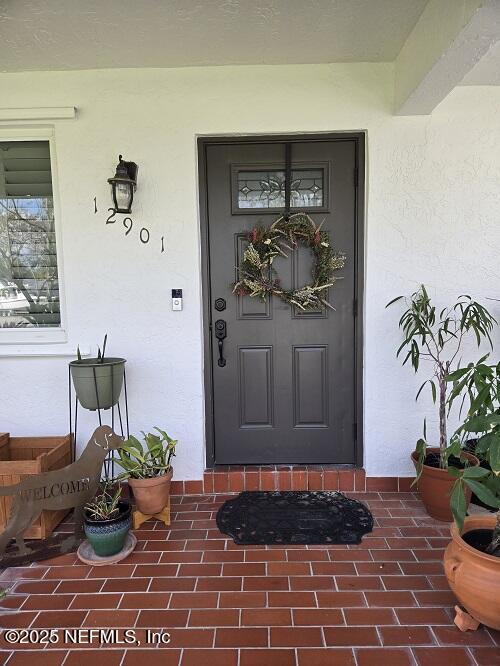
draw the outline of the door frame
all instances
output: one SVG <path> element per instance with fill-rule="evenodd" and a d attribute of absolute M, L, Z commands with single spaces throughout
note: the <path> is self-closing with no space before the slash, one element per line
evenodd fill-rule
<path fill-rule="evenodd" d="M 215 465 L 214 401 L 213 396 L 213 342 L 211 332 L 211 298 L 208 204 L 207 171 L 207 157 L 206 150 L 209 145 L 220 145 L 253 143 L 322 142 L 353 141 L 355 145 L 355 183 L 356 187 L 355 206 L 355 237 L 354 342 L 355 359 L 354 376 L 355 410 L 355 467 L 363 467 L 363 394 L 363 354 L 365 255 L 364 238 L 365 216 L 365 154 L 366 132 L 362 131 L 344 132 L 317 133 L 257 135 L 201 136 L 197 138 L 200 234 L 201 246 L 201 288 L 202 304 L 204 359 L 204 382 L 206 467 L 212 469 Z"/>

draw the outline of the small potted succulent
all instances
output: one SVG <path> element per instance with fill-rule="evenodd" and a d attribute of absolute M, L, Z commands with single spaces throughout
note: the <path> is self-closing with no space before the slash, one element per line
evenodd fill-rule
<path fill-rule="evenodd" d="M 168 504 L 170 489 L 170 485 L 173 473 L 171 461 L 175 454 L 177 440 L 172 439 L 167 433 L 159 428 L 154 428 L 158 434 L 142 432 L 144 445 L 134 436 L 129 437 L 118 451 L 119 455 L 119 463 L 124 471 L 119 478 L 127 478 L 133 493 L 138 510 L 144 514 L 153 515 L 161 512 Z"/>
<path fill-rule="evenodd" d="M 447 429 L 448 403 L 448 377 L 458 366 L 463 345 L 469 337 L 474 337 L 478 345 L 486 340 L 491 344 L 490 334 L 496 322 L 487 309 L 467 296 L 460 296 L 455 304 L 438 312 L 432 303 L 425 286 L 421 286 L 408 300 L 401 295 L 388 303 L 387 307 L 403 299 L 407 307 L 398 322 L 405 338 L 397 351 L 398 358 L 404 351 L 403 365 L 410 361 L 415 373 L 419 370 L 421 360 L 428 361 L 432 367 L 432 376 L 422 384 L 417 394 L 417 399 L 426 385 L 430 387 L 433 403 L 438 402 L 439 418 L 439 447 L 429 447 L 426 441 L 426 424 L 424 420 L 424 437 L 418 440 L 415 451 L 410 455 L 417 471 L 416 481 L 421 498 L 429 515 L 439 520 L 450 522 L 453 518 L 448 498 L 455 481 L 452 470 L 479 466 L 479 461 L 476 456 L 464 450 L 457 436 L 448 439 Z M 464 495 L 464 502 L 468 505 L 472 493 L 467 485 Z"/>
<path fill-rule="evenodd" d="M 451 495 L 451 506 L 455 522 L 451 530 L 452 540 L 445 551 L 444 566 L 449 585 L 461 603 L 475 620 L 500 631 L 500 364 L 490 366 L 485 355 L 478 362 L 456 370 L 448 376 L 448 381 L 453 384 L 449 399 L 450 404 L 465 391 L 470 405 L 465 419 L 455 435 L 463 441 L 472 435 L 477 438 L 475 451 L 487 465 L 463 470 L 451 470 L 456 480 Z M 492 509 L 492 513 L 477 514 L 466 517 L 467 505 L 465 499 L 466 489 L 472 490 L 482 503 Z"/>
<path fill-rule="evenodd" d="M 93 358 L 82 358 L 79 347 L 77 351 L 77 359 L 70 362 L 70 370 L 76 394 L 81 405 L 88 410 L 109 409 L 118 403 L 122 388 L 124 379 L 125 358 L 105 357 L 107 338 L 105 334 L 102 349 L 98 347 L 98 356 Z"/>
<path fill-rule="evenodd" d="M 99 490 L 91 502 L 86 504 L 84 510 L 84 528 L 85 534 L 95 553 L 102 558 L 118 554 L 123 548 L 131 526 L 131 504 L 121 498 L 121 486 L 115 479 L 109 479 L 101 483 Z"/>

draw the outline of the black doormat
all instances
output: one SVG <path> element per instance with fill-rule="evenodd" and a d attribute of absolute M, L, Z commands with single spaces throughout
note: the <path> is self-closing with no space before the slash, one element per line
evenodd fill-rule
<path fill-rule="evenodd" d="M 220 531 L 232 537 L 235 543 L 243 545 L 259 544 L 263 545 L 284 544 L 359 544 L 364 534 L 371 532 L 373 525 L 373 517 L 365 505 L 338 492 L 316 491 L 279 491 L 275 492 L 247 491 L 240 494 L 237 498 L 226 501 L 217 513 L 216 522 Z"/>

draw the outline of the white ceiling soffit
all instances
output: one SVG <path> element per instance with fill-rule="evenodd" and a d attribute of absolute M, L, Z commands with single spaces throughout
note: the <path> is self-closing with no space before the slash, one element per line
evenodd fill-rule
<path fill-rule="evenodd" d="M 394 60 L 425 7 L 428 0 L 262 0 L 0 0 L 0 71 L 92 69 L 96 68 L 165 67 L 216 65 L 357 62 L 386 62 Z"/>
<path fill-rule="evenodd" d="M 494 83 L 500 81 L 499 69 L 500 53 L 497 45 L 500 38 L 500 0 L 430 0 L 426 6 L 396 59 L 395 96 L 395 112 L 401 115 L 428 115 L 448 94 L 454 87 L 469 79 L 469 83 Z"/>
<path fill-rule="evenodd" d="M 484 56 L 470 71 L 463 79 L 462 85 L 500 85 L 500 42 L 499 40 Z"/>

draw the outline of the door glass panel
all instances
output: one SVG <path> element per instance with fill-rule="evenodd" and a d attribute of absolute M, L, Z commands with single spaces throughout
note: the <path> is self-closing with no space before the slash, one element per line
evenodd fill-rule
<path fill-rule="evenodd" d="M 273 169 L 271 170 L 238 170 L 237 179 L 237 201 L 239 209 L 266 209 L 285 208 L 285 174 L 283 170 Z M 324 206 L 324 168 L 312 169 L 302 168 L 304 169 L 292 169 L 291 188 L 291 208 L 315 208 Z"/>

